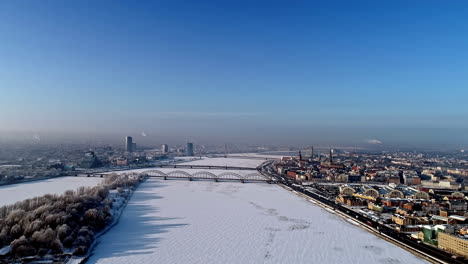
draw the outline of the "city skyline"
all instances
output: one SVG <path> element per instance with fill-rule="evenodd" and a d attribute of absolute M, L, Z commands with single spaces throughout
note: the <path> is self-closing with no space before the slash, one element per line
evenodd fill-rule
<path fill-rule="evenodd" d="M 116 3 L 111 1 L 62 3 L 57 1 L 25 2 L 0 2 L 0 14 L 5 21 L 0 27 L 2 47 L 0 51 L 0 85 L 2 92 L 0 99 L 0 134 L 52 135 L 81 135 L 99 138 L 146 134 L 138 143 L 157 138 L 164 142 L 188 139 L 198 141 L 262 143 L 271 142 L 298 144 L 316 143 L 331 144 L 379 144 L 427 146 L 432 145 L 465 148 L 468 144 L 468 109 L 463 101 L 468 95 L 465 75 L 468 56 L 465 49 L 468 39 L 464 33 L 467 23 L 465 17 L 468 6 L 464 1 L 454 1 L 449 5 L 435 1 L 414 2 L 398 1 L 387 2 L 359 1 L 351 3 L 342 1 L 304 3 L 256 2 L 239 1 L 235 3 L 201 2 L 162 2 Z"/>

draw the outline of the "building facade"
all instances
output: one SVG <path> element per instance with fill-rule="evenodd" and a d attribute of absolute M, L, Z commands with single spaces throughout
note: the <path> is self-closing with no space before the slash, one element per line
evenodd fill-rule
<path fill-rule="evenodd" d="M 162 144 L 161 148 L 161 152 L 164 153 L 168 153 L 169 152 L 169 148 L 167 144 Z"/>
<path fill-rule="evenodd" d="M 463 257 L 468 258 L 468 239 L 467 239 L 450 234 L 443 233 L 439 233 L 438 236 L 438 247 L 443 250 L 451 253 L 452 254 L 463 256 Z"/>
<path fill-rule="evenodd" d="M 125 148 L 126 152 L 132 152 L 133 150 L 133 140 L 131 136 L 127 136 L 125 142 Z"/>
<path fill-rule="evenodd" d="M 193 143 L 187 143 L 186 148 L 186 156 L 194 156 Z"/>

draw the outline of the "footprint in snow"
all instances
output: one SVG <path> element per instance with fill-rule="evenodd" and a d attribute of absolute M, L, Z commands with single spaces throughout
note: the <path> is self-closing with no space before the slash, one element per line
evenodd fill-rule
<path fill-rule="evenodd" d="M 379 263 L 386 264 L 397 264 L 402 263 L 399 260 L 390 258 L 386 258 L 382 259 L 379 259 Z"/>

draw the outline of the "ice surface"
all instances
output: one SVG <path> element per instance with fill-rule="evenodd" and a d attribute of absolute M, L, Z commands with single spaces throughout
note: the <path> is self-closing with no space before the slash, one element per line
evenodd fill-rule
<path fill-rule="evenodd" d="M 91 177 L 60 177 L 51 179 L 29 182 L 10 185 L 0 186 L 0 206 L 7 205 L 30 198 L 47 194 L 61 194 L 68 190 L 75 190 L 80 187 L 85 186 L 95 186 L 101 182 L 103 178 Z"/>
<path fill-rule="evenodd" d="M 91 258 L 87 263 L 112 264 L 189 263 L 382 263 L 427 263 L 410 253 L 363 230 L 278 186 L 264 183 L 250 183 L 246 184 L 231 182 L 191 181 L 173 180 L 166 181 L 150 179 L 139 187 L 126 207 L 118 224 L 102 237 Z"/>
<path fill-rule="evenodd" d="M 223 166 L 245 167 L 254 169 L 258 166 L 267 160 L 258 159 L 238 158 L 226 158 L 220 157 L 222 158 L 204 158 L 192 161 L 182 163 L 180 164 L 187 165 L 202 165 Z"/>
<path fill-rule="evenodd" d="M 288 155 L 273 154 L 255 153 L 231 153 L 233 154 L 228 154 L 228 157 L 232 156 L 233 157 L 250 157 L 257 158 L 274 159 L 279 159 L 282 157 L 286 156 Z"/>

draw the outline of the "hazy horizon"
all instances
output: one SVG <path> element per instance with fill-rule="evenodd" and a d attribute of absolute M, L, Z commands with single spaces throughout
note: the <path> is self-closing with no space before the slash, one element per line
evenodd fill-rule
<path fill-rule="evenodd" d="M 0 29 L 0 142 L 16 138 L 28 140 L 38 135 L 44 139 L 58 141 L 87 139 L 117 141 L 129 134 L 144 144 L 184 142 L 189 141 L 218 144 L 231 143 L 282 145 L 318 144 L 348 146 L 386 146 L 468 148 L 468 94 L 466 73 L 468 68 L 467 2 L 454 1 L 449 4 L 436 1 L 350 1 L 304 2 L 238 1 L 230 3 L 214 1 L 193 2 L 165 1 L 118 2 L 112 1 L 5 1 L 0 3 L 0 15 L 3 19 Z"/>

